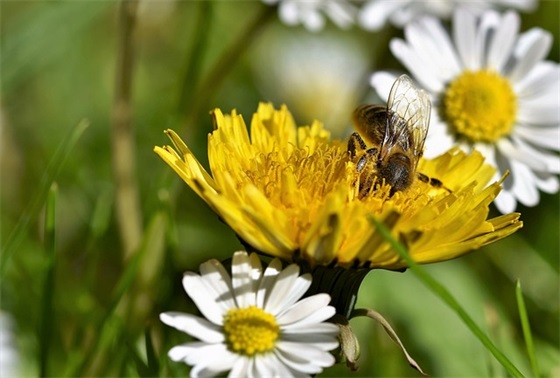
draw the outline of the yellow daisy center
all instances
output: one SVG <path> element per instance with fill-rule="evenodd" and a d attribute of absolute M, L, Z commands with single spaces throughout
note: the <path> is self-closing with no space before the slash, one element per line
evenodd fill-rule
<path fill-rule="evenodd" d="M 457 133 L 473 142 L 493 142 L 510 133 L 515 121 L 517 110 L 517 100 L 514 92 L 508 80 L 493 71 L 480 70 L 482 71 L 466 71 L 451 82 L 444 96 L 444 114 L 447 120 Z"/>
<path fill-rule="evenodd" d="M 236 308 L 230 309 L 225 316 L 223 328 L 229 348 L 236 353 L 252 356 L 256 354 L 271 351 L 274 347 L 279 335 L 280 329 L 274 316 L 255 306 L 240 309 Z"/>

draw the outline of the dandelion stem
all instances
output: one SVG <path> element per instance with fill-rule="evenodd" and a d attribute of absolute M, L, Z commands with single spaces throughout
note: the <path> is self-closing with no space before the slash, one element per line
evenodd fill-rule
<path fill-rule="evenodd" d="M 118 52 L 116 68 L 115 97 L 113 107 L 112 149 L 113 172 L 115 183 L 115 195 L 117 218 L 126 260 L 130 257 L 131 253 L 137 248 L 140 242 L 142 231 L 141 216 L 139 202 L 139 195 L 135 175 L 134 141 L 131 117 L 131 100 L 132 74 L 134 57 L 133 32 L 138 2 L 137 0 L 122 0 L 119 5 L 119 21 Z"/>

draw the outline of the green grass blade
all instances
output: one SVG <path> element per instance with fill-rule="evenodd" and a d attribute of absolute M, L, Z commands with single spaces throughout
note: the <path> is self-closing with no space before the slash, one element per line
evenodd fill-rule
<path fill-rule="evenodd" d="M 147 359 L 148 368 L 151 376 L 158 376 L 159 370 L 160 369 L 159 365 L 159 361 L 156 354 L 153 343 L 149 326 L 145 330 L 145 344 Z"/>
<path fill-rule="evenodd" d="M 22 214 L 16 225 L 8 237 L 4 246 L 2 246 L 0 256 L 0 281 L 3 278 L 8 260 L 17 248 L 25 231 L 27 230 L 32 219 L 36 219 L 44 204 L 52 184 L 58 175 L 63 165 L 73 148 L 88 126 L 88 122 L 84 120 L 75 127 L 70 134 L 59 146 L 45 170 L 45 172 L 38 186 L 38 191 L 30 202 L 28 207 Z"/>
<path fill-rule="evenodd" d="M 148 228 L 144 234 L 142 243 L 138 250 L 133 254 L 115 287 L 112 294 L 112 298 L 105 312 L 99 322 L 96 323 L 96 329 L 100 329 L 100 335 L 83 355 L 82 359 L 75 364 L 74 369 L 70 371 L 70 376 L 80 376 L 84 375 L 86 368 L 90 365 L 93 358 L 100 354 L 107 353 L 115 339 L 125 336 L 125 328 L 116 329 L 115 324 L 120 324 L 126 316 L 126 315 L 119 312 L 119 307 L 127 295 L 131 293 L 131 288 L 145 277 L 146 271 L 142 269 L 142 264 L 146 264 L 146 259 L 152 259 L 155 248 L 164 249 L 164 245 L 159 246 L 159 241 L 165 233 L 166 218 L 162 212 L 157 212 L 153 217 Z M 152 271 L 156 263 L 153 259 L 148 261 Z M 125 326 L 131 327 L 130 323 Z"/>
<path fill-rule="evenodd" d="M 45 275 L 43 287 L 41 313 L 39 335 L 39 376 L 44 377 L 48 375 L 48 366 L 49 354 L 52 338 L 52 330 L 56 329 L 55 323 L 55 318 L 53 315 L 53 305 L 55 285 L 56 249 L 55 245 L 56 205 L 57 186 L 54 182 L 49 189 L 46 205 L 45 218 L 45 251 L 48 257 L 48 262 Z"/>
<path fill-rule="evenodd" d="M 375 225 L 378 232 L 389 242 L 392 247 L 407 264 L 410 270 L 413 271 L 420 280 L 458 315 L 469 329 L 505 369 L 510 374 L 515 377 L 523 377 L 523 375 L 515 366 L 492 342 L 462 307 L 447 289 L 433 278 L 410 257 L 405 247 L 396 240 L 394 238 L 384 224 L 373 217 L 370 217 L 371 222 Z"/>
<path fill-rule="evenodd" d="M 528 316 L 522 293 L 520 281 L 518 280 L 516 284 L 516 296 L 520 319 L 523 333 L 530 362 L 532 371 L 535 378 L 541 376 L 539 369 L 533 342 Z"/>

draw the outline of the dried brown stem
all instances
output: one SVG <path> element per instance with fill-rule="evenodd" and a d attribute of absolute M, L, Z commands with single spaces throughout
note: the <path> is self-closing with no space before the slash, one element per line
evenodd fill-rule
<path fill-rule="evenodd" d="M 139 246 L 142 233 L 142 226 L 138 188 L 135 173 L 135 155 L 131 105 L 132 76 L 134 59 L 133 32 L 138 4 L 138 0 L 122 0 L 119 5 L 118 16 L 119 27 L 118 36 L 118 51 L 116 69 L 115 94 L 113 107 L 112 146 L 113 173 L 115 185 L 116 214 L 123 246 L 125 259 L 129 258 L 134 250 Z"/>

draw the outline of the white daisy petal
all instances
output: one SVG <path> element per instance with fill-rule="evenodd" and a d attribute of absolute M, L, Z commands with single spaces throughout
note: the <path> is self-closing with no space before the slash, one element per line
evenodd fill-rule
<path fill-rule="evenodd" d="M 520 36 L 514 53 L 516 60 L 508 76 L 514 83 L 520 80 L 540 61 L 544 59 L 550 50 L 552 43 L 552 36 L 547 32 L 538 28 L 534 28 Z"/>
<path fill-rule="evenodd" d="M 294 284 L 299 274 L 299 266 L 292 264 L 279 273 L 267 299 L 264 306 L 264 310 L 276 316 L 280 311 L 281 312 L 286 303 L 286 294 Z"/>
<path fill-rule="evenodd" d="M 209 344 L 201 342 L 191 342 L 179 345 L 178 345 L 170 349 L 168 353 L 169 358 L 174 361 L 180 361 L 185 362 L 189 359 L 192 354 L 197 352 L 203 348 L 209 345 Z"/>
<path fill-rule="evenodd" d="M 559 109 L 554 107 L 547 104 L 531 103 L 526 102 L 519 108 L 517 116 L 520 123 L 531 124 L 550 125 L 557 126 L 560 121 L 560 113 Z"/>
<path fill-rule="evenodd" d="M 331 297 L 327 294 L 317 294 L 306 299 L 298 301 L 311 285 L 309 274 L 299 275 L 300 267 L 293 263 L 283 269 L 279 259 L 273 259 L 263 273 L 262 265 L 256 254 L 249 255 L 245 252 L 236 252 L 231 263 L 232 280 L 218 261 L 212 260 L 200 266 L 201 276 L 187 271 L 182 281 L 186 290 L 207 320 L 193 315 L 174 312 L 161 313 L 160 317 L 163 322 L 200 340 L 176 346 L 169 351 L 169 356 L 172 360 L 182 362 L 192 366 L 191 377 L 214 376 L 229 371 L 229 377 L 281 377 L 292 376 L 297 377 L 321 372 L 324 367 L 332 365 L 335 361 L 329 351 L 337 347 L 339 330 L 336 325 L 323 322 L 334 314 L 334 308 L 328 305 Z M 279 326 L 270 328 L 254 326 L 258 321 Z M 289 345 L 296 355 L 282 351 Z M 250 337 L 246 337 L 247 332 L 254 332 Z M 235 346 L 230 350 L 231 342 Z"/>
<path fill-rule="evenodd" d="M 378 0 L 376 1 L 371 1 L 365 4 L 360 11 L 359 20 L 359 24 L 365 29 L 375 31 L 381 29 L 394 11 L 403 5 L 403 3 L 392 0 Z"/>
<path fill-rule="evenodd" d="M 293 369 L 310 374 L 315 374 L 321 372 L 323 367 L 331 366 L 335 362 L 334 358 L 331 354 L 303 343 L 282 341 L 278 343 L 277 354 L 276 354 L 280 360 L 284 361 L 285 364 Z M 305 355 L 305 359 L 301 357 Z"/>
<path fill-rule="evenodd" d="M 339 344 L 338 340 L 334 338 L 321 335 L 313 336 L 309 335 L 310 340 L 308 341 L 306 338 L 305 345 L 324 351 L 328 351 L 337 348 Z M 295 334 L 289 334 L 282 338 L 282 342 L 296 342 L 301 343 L 301 337 L 298 338 Z M 315 339 L 315 341 L 311 341 L 311 339 Z"/>
<path fill-rule="evenodd" d="M 523 161 L 527 165 L 538 171 L 548 172 L 557 174 L 560 173 L 560 156 L 535 149 L 535 148 L 516 135 L 512 135 L 512 139 L 519 151 L 515 156 L 519 161 Z M 540 169 L 533 166 L 537 164 L 537 161 L 539 166 L 543 166 L 545 167 Z M 529 163 L 528 159 L 534 160 L 534 162 Z"/>
<path fill-rule="evenodd" d="M 255 292 L 258 284 L 261 278 L 262 267 L 256 254 L 247 255 L 244 251 L 243 253 L 238 252 L 234 254 L 232 262 L 232 285 L 236 303 L 239 308 L 245 308 L 256 304 L 256 299 Z"/>
<path fill-rule="evenodd" d="M 438 54 L 437 62 L 438 74 L 441 80 L 445 82 L 449 81 L 454 76 L 460 73 L 461 67 L 456 49 L 453 46 L 450 38 L 440 22 L 433 18 L 426 18 L 424 21 L 424 25 L 429 34 L 429 38 L 433 40 L 437 49 L 434 53 Z"/>
<path fill-rule="evenodd" d="M 442 89 L 442 84 L 438 81 L 430 74 L 430 70 L 427 65 L 417 63 L 422 60 L 415 51 L 404 41 L 400 39 L 393 39 L 390 43 L 390 48 L 394 56 L 398 58 L 414 77 L 417 80 L 421 87 L 431 92 L 437 92 Z"/>
<path fill-rule="evenodd" d="M 224 344 L 217 344 L 200 351 L 195 363 L 190 373 L 190 377 L 212 377 L 229 370 L 234 366 L 239 358 L 237 354 L 230 352 Z"/>
<path fill-rule="evenodd" d="M 425 67 L 424 76 L 418 78 L 418 80 L 423 87 L 433 92 L 440 92 L 443 88 L 442 67 L 450 66 L 450 64 L 441 53 L 442 46 L 438 46 L 439 41 L 435 41 L 428 27 L 431 21 L 435 21 L 429 18 L 425 18 L 417 22 L 413 22 L 405 27 L 405 33 L 406 38 L 412 53 L 416 58 L 416 65 Z M 439 63 L 430 65 L 431 60 Z"/>
<path fill-rule="evenodd" d="M 450 133 L 445 123 L 438 121 L 437 111 L 433 109 L 432 112 L 429 129 L 424 148 L 424 156 L 427 158 L 433 158 L 447 152 L 455 143 L 454 137 Z"/>
<path fill-rule="evenodd" d="M 517 201 L 511 191 L 503 189 L 496 198 L 494 202 L 499 211 L 504 214 L 510 213 L 516 210 Z"/>
<path fill-rule="evenodd" d="M 276 279 L 282 268 L 282 263 L 278 258 L 274 258 L 269 264 L 265 270 L 260 282 L 257 292 L 257 296 L 256 303 L 259 308 L 264 308 L 266 302 L 270 293 L 269 288 L 273 286 Z"/>
<path fill-rule="evenodd" d="M 501 72 L 509 57 L 512 48 L 516 40 L 516 37 L 519 29 L 520 19 L 516 12 L 508 12 L 503 17 L 502 21 L 498 26 L 496 31 L 491 40 L 488 52 L 488 57 L 487 61 L 488 67 L 493 69 L 498 72 Z"/>
<path fill-rule="evenodd" d="M 246 356 L 241 355 L 235 362 L 228 376 L 230 378 L 244 378 L 249 376 L 249 368 L 251 367 L 253 359 Z"/>
<path fill-rule="evenodd" d="M 275 374 L 274 376 L 279 378 L 288 377 L 299 377 L 303 378 L 303 377 L 307 378 L 309 376 L 308 375 L 291 369 L 279 360 L 276 354 L 275 355 L 274 353 L 270 355 L 271 360 L 271 364 L 272 362 L 276 368 Z"/>
<path fill-rule="evenodd" d="M 283 306 L 285 308 L 292 306 L 295 303 L 304 295 L 311 285 L 311 274 L 304 274 L 304 275 L 297 277 L 296 281 L 293 283 L 291 291 L 285 294 Z"/>
<path fill-rule="evenodd" d="M 214 259 L 212 259 L 204 263 L 199 266 L 200 276 L 204 283 L 208 288 L 208 290 L 213 292 L 217 300 L 223 301 L 227 297 L 228 301 L 225 301 L 224 306 L 229 307 L 233 302 L 232 296 L 225 295 L 225 293 L 230 293 L 232 287 L 231 278 L 229 274 L 220 262 Z M 187 292 L 192 299 L 192 293 Z M 231 301 L 228 299 L 231 298 Z"/>
<path fill-rule="evenodd" d="M 511 161 L 512 171 L 514 179 L 514 186 L 513 188 L 514 194 L 519 202 L 529 207 L 534 206 L 539 202 L 539 192 L 537 191 L 535 179 L 533 172 L 525 165 L 517 161 Z"/>
<path fill-rule="evenodd" d="M 397 77 L 397 74 L 386 72 L 381 71 L 373 74 L 370 79 L 370 84 L 376 91 L 382 100 L 386 102 L 389 96 L 390 90 Z"/>
<path fill-rule="evenodd" d="M 335 24 L 342 29 L 346 29 L 355 23 L 355 21 L 357 14 L 357 9 L 351 4 L 347 2 L 343 1 L 329 1 L 326 6 L 324 11 Z"/>
<path fill-rule="evenodd" d="M 558 64 L 550 61 L 545 61 L 538 64 L 522 79 L 521 79 L 514 84 L 514 88 L 519 97 L 524 99 L 533 96 L 537 96 L 551 87 L 557 89 L 560 82 L 560 68 Z"/>
<path fill-rule="evenodd" d="M 496 146 L 492 144 L 486 143 L 476 143 L 473 148 L 479 151 L 485 158 L 485 162 L 490 165 L 494 167 L 498 166 L 496 159 Z M 503 176 L 504 172 L 498 169 L 490 182 L 496 182 L 500 180 Z"/>
<path fill-rule="evenodd" d="M 338 335 L 340 329 L 335 324 L 331 323 L 324 323 L 312 324 L 300 325 L 299 323 L 282 326 L 282 331 L 284 335 L 293 335 L 296 337 L 300 337 L 300 335 L 305 335 L 306 338 L 311 335 L 313 335 L 319 339 L 332 339 L 332 337 Z"/>
<path fill-rule="evenodd" d="M 226 344 L 188 343 L 176 346 L 171 349 L 168 354 L 171 359 L 175 361 L 180 361 L 192 365 L 198 364 L 207 365 L 210 356 L 214 356 L 217 358 L 224 359 L 228 357 L 232 354 L 227 348 Z"/>
<path fill-rule="evenodd" d="M 315 32 L 323 29 L 326 22 L 325 15 L 338 26 L 342 28 L 347 28 L 356 22 L 357 11 L 354 5 L 345 0 L 308 0 L 304 1 L 296 0 L 283 0 L 279 1 L 263 0 L 266 4 L 278 4 L 279 14 L 280 20 L 286 24 L 292 26 L 300 24 L 310 31 Z"/>
<path fill-rule="evenodd" d="M 215 285 L 210 286 L 208 280 L 191 272 L 187 272 L 183 278 L 183 287 L 204 316 L 215 324 L 221 325 L 226 311 L 234 305 L 233 295 L 230 290 L 226 290 L 227 284 L 221 280 L 221 277 L 214 272 L 209 276 L 216 278 Z"/>
<path fill-rule="evenodd" d="M 439 155 L 455 145 L 468 152 L 481 145 L 487 163 L 497 168 L 494 178 L 499 180 L 506 171 L 511 173 L 503 183 L 504 194 L 497 199 L 497 207 L 502 211 L 514 211 L 518 201 L 528 206 L 534 205 L 539 199 L 538 189 L 542 187 L 551 192 L 558 184 L 548 176 L 542 179 L 538 175 L 547 173 L 560 174 L 560 157 L 549 150 L 560 151 L 560 64 L 544 60 L 552 44 L 551 34 L 537 27 L 519 35 L 520 17 L 511 10 L 502 15 L 490 8 L 478 14 L 465 4 L 454 12 L 452 29 L 454 46 L 439 22 L 432 17 L 420 19 L 405 27 L 405 40 L 395 39 L 391 41 L 390 47 L 393 54 L 430 94 L 432 105 L 431 120 L 424 146 L 424 157 L 431 158 Z M 371 76 L 370 83 L 383 99 L 387 98 L 395 76 L 386 72 L 378 72 Z M 481 98 L 479 104 L 470 98 Z"/>
<path fill-rule="evenodd" d="M 495 29 L 499 26 L 500 22 L 500 17 L 497 12 L 492 11 L 488 11 L 483 14 L 480 19 L 480 23 L 478 26 L 476 35 L 475 42 L 476 59 L 474 69 L 478 70 L 485 66 L 487 62 L 487 56 L 485 53 L 488 47 L 487 45 L 489 41 L 491 36 L 495 33 Z"/>
<path fill-rule="evenodd" d="M 512 169 L 510 160 L 502 154 L 500 150 L 496 149 L 495 157 L 496 165 L 498 169 L 498 174 L 501 175 L 506 174 L 504 173 L 509 172 L 509 175 L 505 179 L 502 184 L 504 191 L 513 191 L 513 186 L 514 180 L 512 176 Z"/>
<path fill-rule="evenodd" d="M 479 14 L 483 11 L 490 8 L 515 8 L 527 11 L 534 9 L 536 0 L 431 0 L 427 1 L 423 0 L 368 0 L 362 8 L 360 16 L 360 23 L 364 28 L 376 31 L 382 27 L 389 21 L 395 26 L 400 28 L 414 20 L 427 15 L 435 16 L 439 19 L 448 19 L 455 9 L 467 9 L 474 14 Z"/>
<path fill-rule="evenodd" d="M 474 70 L 479 68 L 479 52 L 476 48 L 476 18 L 472 13 L 463 8 L 459 8 L 454 14 L 453 21 L 453 37 L 460 58 L 463 63 L 463 68 Z"/>
<path fill-rule="evenodd" d="M 311 313 L 307 318 L 301 319 L 295 323 L 293 323 L 294 326 L 301 327 L 319 322 L 321 322 L 331 318 L 335 313 L 334 307 L 329 306 L 321 308 L 316 311 Z M 291 327 L 291 324 L 285 322 L 285 327 Z"/>
<path fill-rule="evenodd" d="M 279 9 L 279 17 L 282 21 L 288 25 L 293 26 L 298 24 L 299 20 L 299 14 L 296 2 L 290 1 L 286 2 L 281 2 Z"/>
<path fill-rule="evenodd" d="M 265 354 L 259 358 L 254 360 L 254 375 L 249 374 L 249 378 L 252 376 L 256 378 L 265 377 L 276 377 L 276 366 L 280 365 L 275 357 L 271 354 Z"/>
<path fill-rule="evenodd" d="M 315 9 L 305 9 L 301 12 L 302 22 L 303 24 L 309 31 L 316 32 L 323 29 L 325 25 L 325 20 L 323 16 Z"/>
<path fill-rule="evenodd" d="M 557 176 L 548 173 L 540 172 L 536 172 L 535 176 L 537 187 L 544 192 L 552 194 L 557 192 L 559 190 L 560 184 Z"/>
<path fill-rule="evenodd" d="M 160 313 L 160 320 L 166 324 L 186 333 L 207 343 L 219 343 L 225 341 L 221 328 L 210 322 L 205 319 L 186 313 L 172 312 Z"/>
<path fill-rule="evenodd" d="M 522 161 L 526 164 L 530 166 L 534 169 L 541 170 L 546 170 L 547 166 L 546 162 L 542 161 L 542 159 L 531 154 L 523 154 L 523 149 L 518 145 L 514 145 L 511 141 L 506 138 L 502 138 L 497 144 L 500 152 L 510 159 L 518 159 Z"/>
<path fill-rule="evenodd" d="M 307 318 L 316 311 L 318 307 L 321 311 L 325 311 L 325 317 L 323 320 L 329 319 L 334 313 L 334 308 L 330 307 L 326 307 L 330 301 L 330 296 L 326 294 L 317 294 L 303 299 L 283 312 L 279 314 L 277 320 L 279 325 L 282 326 L 298 322 L 303 319 Z M 328 316 L 329 312 L 331 316 Z"/>

